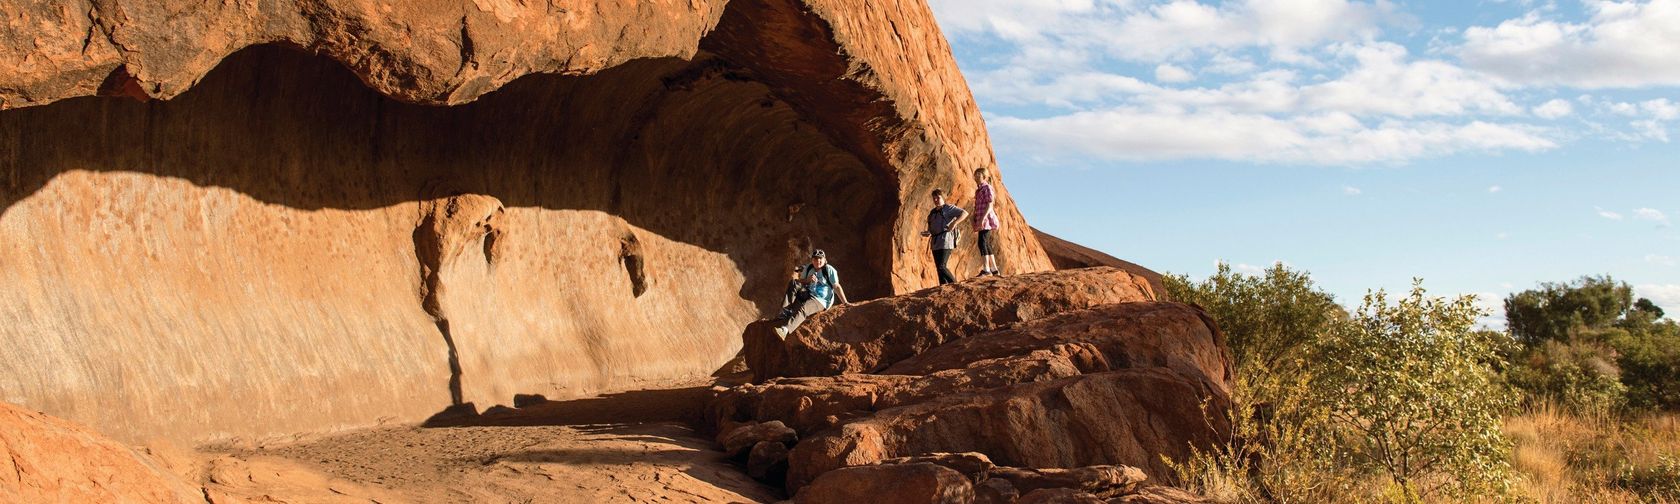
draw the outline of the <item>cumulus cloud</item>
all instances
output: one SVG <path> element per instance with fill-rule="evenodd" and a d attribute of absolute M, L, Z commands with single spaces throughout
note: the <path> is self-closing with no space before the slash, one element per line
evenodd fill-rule
<path fill-rule="evenodd" d="M 1455 51 L 1468 66 L 1520 85 L 1562 85 L 1587 88 L 1619 88 L 1680 84 L 1680 65 L 1674 64 L 1674 54 L 1680 54 L 1680 0 L 1619 1 L 1605 0 L 1583 0 L 1590 18 L 1579 24 L 1552 19 L 1547 13 L 1533 11 L 1520 18 L 1507 20 L 1493 27 L 1470 27 L 1464 31 L 1464 43 Z"/>
<path fill-rule="evenodd" d="M 1594 206 L 1595 210 L 1598 216 L 1611 220 L 1621 220 L 1624 218 L 1622 214 Z"/>
<path fill-rule="evenodd" d="M 1274 57 L 1285 58 L 1299 56 L 1299 49 L 1311 47 L 1325 41 L 1353 40 L 1369 34 L 1394 11 L 1386 0 L 1372 3 L 1341 0 L 1244 0 L 1229 2 L 1217 6 L 1189 0 L 1176 0 L 1145 7 L 1120 19 L 1117 27 L 1094 32 L 1111 52 L 1122 58 L 1147 61 L 1158 61 L 1187 55 L 1201 50 L 1258 47 L 1271 49 Z"/>
<path fill-rule="evenodd" d="M 1640 220 L 1656 222 L 1660 225 L 1665 227 L 1670 225 L 1669 217 L 1664 213 L 1656 209 L 1650 208 L 1638 208 L 1633 213 L 1634 218 Z"/>
<path fill-rule="evenodd" d="M 1636 296 L 1649 299 L 1654 303 L 1663 308 L 1665 312 L 1670 313 L 1669 318 L 1680 318 L 1672 314 L 1680 314 L 1680 284 L 1644 284 L 1634 286 Z"/>
<path fill-rule="evenodd" d="M 1482 314 L 1477 320 L 1478 327 L 1499 330 L 1503 330 L 1507 323 L 1503 300 L 1505 296 L 1495 292 L 1479 292 L 1471 294 L 1475 297 L 1474 305 Z"/>
<path fill-rule="evenodd" d="M 1118 107 L 1035 119 L 1000 116 L 990 122 L 996 137 L 1005 138 L 1022 149 L 1049 155 L 1075 154 L 1115 160 L 1147 160 L 1191 158 L 1334 165 L 1394 162 L 1471 151 L 1544 151 L 1558 146 L 1532 127 L 1475 121 L 1459 124 L 1429 121 L 1379 121 L 1368 125 L 1346 114 L 1325 114 L 1285 117 L 1220 110 L 1191 111 L 1179 108 Z"/>
<path fill-rule="evenodd" d="M 1343 186 L 1342 190 L 1343 194 L 1350 196 L 1357 196 L 1362 194 L 1362 190 L 1356 187 L 1350 186 Z"/>
<path fill-rule="evenodd" d="M 1165 83 L 1177 83 L 1190 81 L 1194 79 L 1194 75 L 1189 71 L 1181 67 L 1169 64 L 1161 64 L 1155 68 L 1155 76 L 1157 81 Z"/>
<path fill-rule="evenodd" d="M 1305 93 L 1311 100 L 1314 108 L 1368 114 L 1381 114 L 1405 117 L 1436 115 L 1460 115 L 1472 112 L 1505 115 L 1521 113 L 1523 109 L 1515 104 L 1489 80 L 1446 62 L 1433 60 L 1410 60 L 1407 48 L 1391 42 L 1339 46 L 1335 52 L 1357 62 L 1351 71 L 1330 82 L 1306 87 Z"/>
<path fill-rule="evenodd" d="M 1573 113 L 1573 105 L 1568 101 L 1560 99 L 1553 99 L 1533 108 L 1533 113 L 1537 116 L 1546 119 L 1557 119 L 1568 116 Z"/>

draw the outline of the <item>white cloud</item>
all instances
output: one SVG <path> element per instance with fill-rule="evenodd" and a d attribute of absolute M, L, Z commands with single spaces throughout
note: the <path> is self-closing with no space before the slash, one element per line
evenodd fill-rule
<path fill-rule="evenodd" d="M 1283 118 L 1263 114 L 1239 113 L 1223 110 L 1187 110 L 1181 107 L 1148 108 L 1127 106 L 1033 119 L 999 116 L 989 122 L 996 137 L 1019 148 L 1052 156 L 1081 155 L 1120 160 L 1144 160 L 1186 158 L 1335 165 L 1396 162 L 1463 152 L 1516 150 L 1534 152 L 1552 149 L 1558 146 L 1532 127 L 1476 121 L 1460 124 L 1426 121 L 1382 120 L 1369 125 L 1345 114 L 1334 113 Z"/>
<path fill-rule="evenodd" d="M 1644 284 L 1634 286 L 1635 296 L 1649 299 L 1669 313 L 1668 318 L 1680 319 L 1680 284 Z"/>
<path fill-rule="evenodd" d="M 1674 54 L 1680 54 L 1680 0 L 1621 1 L 1603 0 L 1583 0 L 1591 18 L 1581 23 L 1559 22 L 1539 12 L 1532 12 L 1520 18 L 1507 20 L 1494 27 L 1472 27 L 1464 30 L 1464 44 L 1455 51 L 1470 67 L 1497 75 L 1511 82 L 1526 85 L 1561 85 L 1590 88 L 1633 87 L 1680 84 L 1680 65 L 1675 64 Z"/>
<path fill-rule="evenodd" d="M 1560 99 L 1553 99 L 1533 108 L 1533 113 L 1537 116 L 1546 119 L 1556 119 L 1568 116 L 1573 113 L 1573 105 L 1568 101 Z"/>
<path fill-rule="evenodd" d="M 1133 60 L 1160 61 L 1188 55 L 1198 51 L 1259 47 L 1270 49 L 1274 58 L 1287 59 L 1301 56 L 1299 49 L 1312 47 L 1326 41 L 1353 40 L 1372 34 L 1376 27 L 1392 14 L 1394 8 L 1384 0 L 1373 3 L 1339 0 L 1238 0 L 1215 6 L 1191 0 L 1174 0 L 1137 10 L 1119 20 L 1117 26 L 1109 26 L 1090 31 L 1116 56 Z"/>
<path fill-rule="evenodd" d="M 1680 265 L 1680 259 L 1669 256 L 1654 254 L 1648 254 L 1644 256 L 1644 260 L 1649 263 L 1669 267 Z"/>
<path fill-rule="evenodd" d="M 1668 216 L 1659 210 L 1650 208 L 1639 208 L 1634 211 L 1633 215 L 1635 219 L 1656 222 L 1665 227 L 1670 224 Z"/>
<path fill-rule="evenodd" d="M 1477 320 L 1478 326 L 1496 330 L 1503 330 L 1507 324 L 1503 302 L 1504 295 L 1493 292 L 1478 292 L 1472 294 L 1476 297 L 1474 306 L 1483 313 Z"/>
<path fill-rule="evenodd" d="M 1352 196 L 1357 196 L 1362 194 L 1362 190 L 1356 187 L 1348 186 L 1343 186 L 1342 191 L 1345 195 Z"/>
<path fill-rule="evenodd" d="M 1315 108 L 1361 114 L 1382 114 L 1402 117 L 1462 115 L 1471 112 L 1507 115 L 1518 114 L 1523 110 L 1497 89 L 1491 80 L 1442 61 L 1429 60 L 1411 61 L 1407 50 L 1401 45 L 1390 43 L 1370 43 L 1355 45 L 1342 44 L 1334 50 L 1341 56 L 1358 62 L 1351 71 L 1330 82 L 1306 87 L 1303 91 Z"/>
<path fill-rule="evenodd" d="M 1595 206 L 1595 210 L 1598 215 L 1603 218 L 1613 220 L 1621 220 L 1624 218 L 1622 214 Z"/>
<path fill-rule="evenodd" d="M 1160 64 L 1155 70 L 1156 81 L 1166 83 L 1179 83 L 1194 80 L 1194 75 L 1189 71 L 1181 67 L 1169 64 Z"/>
<path fill-rule="evenodd" d="M 1486 190 L 1490 193 L 1498 193 L 1502 191 L 1502 187 L 1498 185 L 1493 185 Z"/>

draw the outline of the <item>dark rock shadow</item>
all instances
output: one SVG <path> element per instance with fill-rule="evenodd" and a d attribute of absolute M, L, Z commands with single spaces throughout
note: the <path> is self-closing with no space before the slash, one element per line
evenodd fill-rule
<path fill-rule="evenodd" d="M 659 423 L 673 423 L 691 426 L 698 424 L 706 401 L 711 397 L 710 387 L 696 386 L 686 388 L 631 391 L 573 400 L 539 402 L 522 408 L 499 407 L 468 415 L 460 407 L 451 407 L 427 420 L 422 427 L 505 426 L 604 426 L 609 427 Z"/>

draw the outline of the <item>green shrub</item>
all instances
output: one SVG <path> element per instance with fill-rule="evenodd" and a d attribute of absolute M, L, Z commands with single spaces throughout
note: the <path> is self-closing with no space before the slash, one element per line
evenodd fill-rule
<path fill-rule="evenodd" d="M 1524 396 L 1529 404 L 1544 402 L 1562 406 L 1571 411 L 1586 413 L 1600 413 L 1614 410 L 1624 404 L 1627 388 L 1620 380 L 1621 371 L 1617 365 L 1615 352 L 1606 345 L 1586 342 L 1563 343 L 1556 341 L 1548 341 L 1522 352 L 1505 370 L 1505 379 Z"/>
<path fill-rule="evenodd" d="M 1657 465 L 1646 467 L 1638 467 L 1631 465 L 1624 465 L 1615 478 L 1612 485 L 1630 491 L 1652 502 L 1680 502 L 1680 457 L 1661 457 Z"/>
<path fill-rule="evenodd" d="M 1500 431 L 1501 418 L 1514 405 L 1513 395 L 1497 377 L 1500 341 L 1470 328 L 1481 313 L 1474 305 L 1473 295 L 1449 299 L 1428 297 L 1419 282 L 1407 296 L 1390 305 L 1381 290 L 1367 295 L 1361 308 L 1326 340 L 1318 355 L 1322 363 L 1314 385 L 1314 401 L 1330 412 L 1331 424 L 1347 437 L 1350 451 L 1388 477 L 1401 500 L 1419 500 L 1444 495 L 1460 498 L 1506 494 L 1510 488 L 1509 445 Z"/>
<path fill-rule="evenodd" d="M 1617 362 L 1621 371 L 1621 382 L 1626 386 L 1627 403 L 1634 408 L 1680 410 L 1680 329 L 1673 321 L 1662 324 L 1654 324 L 1649 330 L 1638 333 L 1620 342 L 1618 346 L 1620 356 Z"/>

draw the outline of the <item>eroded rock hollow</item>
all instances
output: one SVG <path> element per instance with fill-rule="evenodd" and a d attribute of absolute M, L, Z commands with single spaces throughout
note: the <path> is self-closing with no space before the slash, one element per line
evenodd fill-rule
<path fill-rule="evenodd" d="M 815 247 L 827 250 L 853 299 L 909 292 L 934 283 L 921 231 L 931 187 L 971 194 L 970 170 L 993 162 L 978 110 L 922 0 L 698 0 L 678 2 L 384 2 L 353 0 L 250 2 L 0 1 L 0 224 L 0 400 L 43 410 L 130 441 L 158 437 L 197 441 L 417 420 L 454 405 L 508 403 L 521 392 L 563 397 L 710 372 L 740 349 L 740 328 L 774 308 L 790 268 Z M 1002 188 L 1002 259 L 1011 273 L 1050 269 L 1051 261 Z M 967 249 L 956 256 L 957 269 L 976 270 Z"/>

